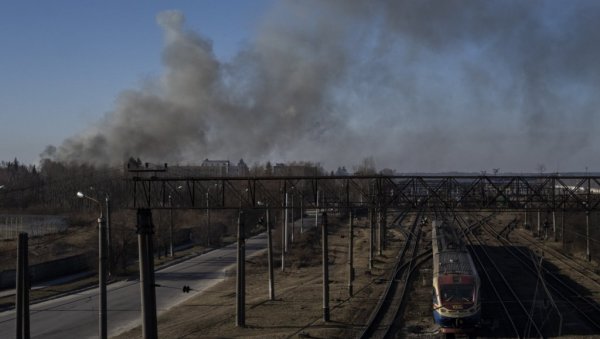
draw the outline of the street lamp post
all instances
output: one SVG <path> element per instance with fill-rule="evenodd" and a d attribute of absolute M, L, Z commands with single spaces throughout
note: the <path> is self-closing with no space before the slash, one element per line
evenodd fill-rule
<path fill-rule="evenodd" d="M 86 195 L 81 192 L 77 192 L 77 197 L 81 199 L 85 198 L 97 204 L 100 208 L 100 215 L 98 219 L 99 231 L 99 306 L 99 338 L 103 339 L 107 339 L 107 298 L 106 281 L 107 273 L 106 268 L 107 260 L 106 237 L 106 221 L 103 212 L 103 206 L 99 201 Z M 107 205 L 108 203 L 108 195 L 107 197 Z"/>
<path fill-rule="evenodd" d="M 111 211 L 110 198 L 109 194 L 105 194 L 106 214 L 106 239 L 107 243 L 106 245 L 108 262 L 107 260 L 107 266 L 108 276 L 112 276 L 112 269 L 113 257 L 112 244 L 111 221 Z"/>

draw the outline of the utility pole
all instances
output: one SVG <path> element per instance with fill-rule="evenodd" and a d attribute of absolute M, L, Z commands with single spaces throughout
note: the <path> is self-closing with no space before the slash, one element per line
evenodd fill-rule
<path fill-rule="evenodd" d="M 173 226 L 174 222 L 173 213 L 172 195 L 170 193 L 168 197 L 169 199 L 169 216 L 170 220 L 169 229 L 169 253 L 170 257 L 174 257 L 173 236 Z"/>
<path fill-rule="evenodd" d="M 294 206 L 294 195 L 295 189 L 296 188 L 292 187 L 291 204 L 291 243 L 294 243 L 295 223 Z"/>
<path fill-rule="evenodd" d="M 236 327 L 245 327 L 245 234 L 243 218 L 243 213 L 240 209 L 238 220 L 237 253 L 236 296 Z"/>
<path fill-rule="evenodd" d="M 539 239 L 541 236 L 541 213 L 539 209 L 537 211 L 537 235 Z"/>
<path fill-rule="evenodd" d="M 24 240 L 26 237 L 26 233 L 18 233 L 17 257 L 16 276 L 16 300 L 15 304 L 16 312 L 16 339 L 23 339 L 23 318 L 24 296 L 24 275 L 24 257 L 23 252 Z"/>
<path fill-rule="evenodd" d="M 16 280 L 16 339 L 30 339 L 29 307 L 29 295 L 30 283 L 28 265 L 28 234 L 22 232 L 18 234 L 17 255 Z"/>
<path fill-rule="evenodd" d="M 555 210 L 554 208 L 552 212 L 553 232 L 553 237 L 555 243 L 557 240 L 556 223 L 556 219 Z"/>
<path fill-rule="evenodd" d="M 138 237 L 139 263 L 141 294 L 142 320 L 142 336 L 146 339 L 157 339 L 156 297 L 155 290 L 154 270 L 153 259 L 153 245 L 152 241 L 153 227 L 152 215 L 150 209 L 138 209 L 137 214 L 137 229 Z"/>
<path fill-rule="evenodd" d="M 286 190 L 285 195 L 285 205 L 284 212 L 285 216 L 284 223 L 284 250 L 286 254 L 288 251 L 288 238 L 289 240 L 288 233 L 288 218 L 289 214 L 288 207 L 288 194 Z"/>
<path fill-rule="evenodd" d="M 282 226 L 281 235 L 281 271 L 284 271 L 285 267 L 285 258 L 286 246 L 285 242 L 286 230 L 285 232 L 286 226 L 287 217 L 286 212 L 287 212 L 286 199 L 286 193 L 284 193 L 282 203 L 282 217 L 281 222 Z M 285 192 L 285 187 L 284 190 Z"/>
<path fill-rule="evenodd" d="M 374 215 L 373 208 L 371 204 L 370 203 L 368 208 L 369 226 L 369 269 L 373 269 L 373 264 L 374 244 L 374 222 L 373 224 Z"/>
<path fill-rule="evenodd" d="M 106 222 L 107 244 L 107 254 L 108 260 L 107 264 L 108 276 L 111 276 L 113 272 L 112 273 L 113 257 L 112 243 L 111 222 L 111 210 L 110 197 L 107 193 L 105 197 L 106 209 Z"/>
<path fill-rule="evenodd" d="M 387 223 L 387 206 L 382 209 L 382 220 L 381 235 L 381 239 L 380 237 L 381 242 L 380 247 L 381 245 L 381 251 L 384 251 L 386 247 L 386 243 Z"/>
<path fill-rule="evenodd" d="M 329 297 L 329 275 L 328 252 L 328 243 L 327 220 L 327 213 L 323 211 L 322 216 L 322 257 L 323 291 L 323 321 L 327 322 L 330 320 Z"/>
<path fill-rule="evenodd" d="M 525 202 L 524 213 L 524 223 L 523 227 L 527 230 L 528 224 L 527 205 Z"/>
<path fill-rule="evenodd" d="M 209 196 L 210 186 L 207 190 L 206 195 L 206 214 L 207 226 L 206 224 L 207 232 L 207 246 L 210 246 L 210 238 L 211 234 L 210 229 L 210 215 L 209 200 Z"/>
<path fill-rule="evenodd" d="M 316 200 L 315 217 L 315 228 L 318 228 L 318 223 L 319 205 L 319 191 L 317 188 L 316 196 Z"/>
<path fill-rule="evenodd" d="M 267 231 L 268 243 L 268 264 L 269 286 L 269 300 L 275 300 L 274 282 L 273 261 L 273 252 L 272 237 L 272 233 L 270 219 L 270 209 L 267 203 L 266 218 Z"/>
<path fill-rule="evenodd" d="M 590 239 L 589 224 L 590 226 L 589 218 L 590 210 L 589 212 L 588 204 L 586 204 L 586 209 L 585 213 L 586 217 L 586 255 L 587 261 L 591 262 L 590 245 Z"/>
<path fill-rule="evenodd" d="M 382 223 L 383 218 L 382 211 L 380 203 L 378 203 L 377 215 L 378 223 L 378 233 L 377 231 L 378 238 L 378 242 L 377 240 L 378 246 L 378 254 L 380 257 L 383 253 L 382 242 Z"/>
<path fill-rule="evenodd" d="M 349 211 L 349 236 L 348 259 L 348 293 L 351 298 L 353 295 L 353 283 L 354 278 L 353 255 L 353 244 L 354 240 L 353 227 L 353 216 L 351 208 Z"/>
<path fill-rule="evenodd" d="M 107 339 L 107 289 L 106 285 L 107 275 L 107 235 L 106 220 L 101 212 L 99 219 L 98 217 L 99 237 L 99 286 L 100 296 L 99 319 L 99 337 L 102 339 Z"/>
<path fill-rule="evenodd" d="M 28 250 L 28 234 L 24 232 L 23 249 L 23 339 L 30 339 L 30 298 L 31 282 L 29 269 Z"/>
<path fill-rule="evenodd" d="M 300 214 L 301 219 L 300 232 L 302 235 L 303 231 L 304 221 L 303 217 L 304 213 L 303 204 L 303 195 L 301 195 L 300 208 L 301 213 Z"/>
<path fill-rule="evenodd" d="M 563 205 L 561 216 L 561 234 L 562 248 L 564 251 L 565 243 L 564 231 L 565 225 L 565 221 L 564 223 L 565 217 L 565 209 Z"/>

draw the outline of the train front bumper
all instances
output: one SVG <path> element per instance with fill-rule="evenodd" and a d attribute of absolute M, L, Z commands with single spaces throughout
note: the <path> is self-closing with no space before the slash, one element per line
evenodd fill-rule
<path fill-rule="evenodd" d="M 445 316 L 434 310 L 433 314 L 435 323 L 441 326 L 443 333 L 449 333 L 451 329 L 460 329 L 464 330 L 473 329 L 479 324 L 480 320 L 480 313 L 459 315 L 454 316 Z"/>

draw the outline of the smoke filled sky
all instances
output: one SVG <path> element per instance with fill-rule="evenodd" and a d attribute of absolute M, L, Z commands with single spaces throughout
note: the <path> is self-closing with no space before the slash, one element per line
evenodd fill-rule
<path fill-rule="evenodd" d="M 397 0 L 358 1 L 348 0 L 230 1 L 99 1 L 3 2 L 0 18 L 0 40 L 2 44 L 0 92 L 0 159 L 36 163 L 41 156 L 60 161 L 117 166 L 130 156 L 153 162 L 196 164 L 205 158 L 254 161 L 314 161 L 330 169 L 339 166 L 351 167 L 372 156 L 378 168 L 389 167 L 400 171 L 477 171 L 498 168 L 502 171 L 536 171 L 542 163 L 548 171 L 600 171 L 600 116 L 598 112 L 600 79 L 600 2 L 592 0 L 561 1 Z"/>

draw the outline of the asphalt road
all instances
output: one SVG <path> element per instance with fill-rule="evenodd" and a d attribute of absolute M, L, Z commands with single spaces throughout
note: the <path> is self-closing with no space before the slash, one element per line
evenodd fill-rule
<path fill-rule="evenodd" d="M 236 243 L 226 247 L 212 251 L 158 271 L 155 274 L 156 283 L 164 287 L 156 287 L 157 311 L 160 314 L 223 280 L 230 269 L 235 274 L 236 250 Z M 31 338 L 98 338 L 98 289 L 96 288 L 30 306 Z M 109 336 L 114 336 L 141 324 L 140 287 L 138 279 L 130 281 L 123 281 L 111 284 L 107 287 L 108 309 L 108 328 Z M 11 310 L 0 313 L 0 338 L 15 338 L 16 326 L 15 311 Z M 246 240 L 246 256 L 250 256 L 266 248 L 266 233 Z M 182 288 L 186 284 L 194 290 L 190 293 L 183 293 Z"/>

